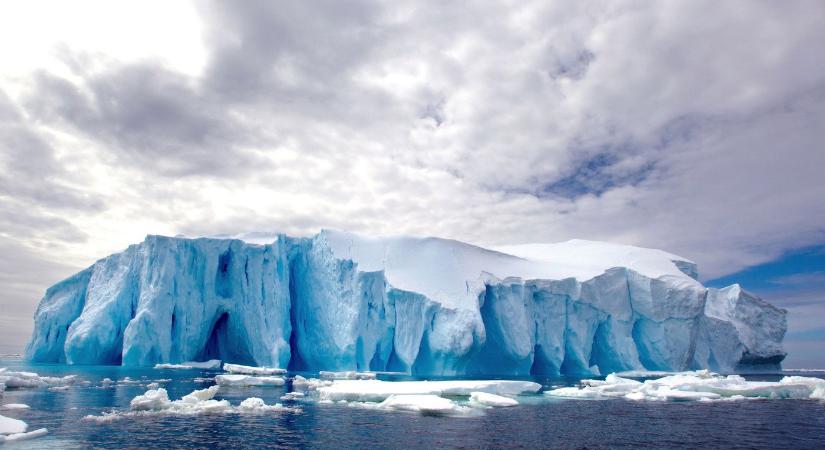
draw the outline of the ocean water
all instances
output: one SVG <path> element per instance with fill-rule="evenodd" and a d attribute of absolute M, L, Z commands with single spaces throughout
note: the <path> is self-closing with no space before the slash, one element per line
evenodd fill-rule
<path fill-rule="evenodd" d="M 73 374 L 92 383 L 55 392 L 44 389 L 11 389 L 2 394 L 0 403 L 26 403 L 30 410 L 2 411 L 3 415 L 27 421 L 30 430 L 47 427 L 50 434 L 32 440 L 6 444 L 0 448 L 290 448 L 682 448 L 825 448 L 825 402 L 813 400 L 758 400 L 715 402 L 637 402 L 625 400 L 554 400 L 539 396 L 516 407 L 490 409 L 476 417 L 432 417 L 411 413 L 392 412 L 304 402 L 292 403 L 278 400 L 290 387 L 222 388 L 217 398 L 228 399 L 234 405 L 249 397 L 261 397 L 267 404 L 282 403 L 300 407 L 302 411 L 253 414 L 214 414 L 194 416 L 168 416 L 158 415 L 130 417 L 107 423 L 84 420 L 84 416 L 115 410 L 127 410 L 130 399 L 147 391 L 146 384 L 162 378 L 172 400 L 212 384 L 194 381 L 194 377 L 214 377 L 215 371 L 142 369 L 100 366 L 29 365 L 5 361 L 0 365 L 55 376 Z M 575 384 L 574 379 L 536 379 L 546 387 Z M 100 380 L 107 377 L 113 380 L 134 379 L 136 384 L 120 383 L 108 388 L 100 388 Z M 752 380 L 777 381 L 782 375 L 747 376 Z M 823 377 L 823 373 L 793 373 L 797 375 Z"/>

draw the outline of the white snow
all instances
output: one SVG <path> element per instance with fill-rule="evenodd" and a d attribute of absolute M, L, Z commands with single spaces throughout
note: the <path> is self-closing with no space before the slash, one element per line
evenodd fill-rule
<path fill-rule="evenodd" d="M 278 368 L 246 366 L 237 364 L 224 363 L 223 367 L 223 371 L 236 374 L 255 375 L 267 375 L 284 374 L 288 372 L 284 369 Z"/>
<path fill-rule="evenodd" d="M 280 386 L 285 384 L 285 380 L 283 377 L 271 376 L 253 376 L 236 374 L 230 375 L 223 374 L 215 376 L 215 381 L 218 385 L 225 386 Z"/>
<path fill-rule="evenodd" d="M 5 443 L 19 441 L 31 439 L 39 437 L 48 434 L 48 429 L 42 428 L 30 432 L 20 433 L 16 433 L 4 436 L 0 435 L 0 443 L 7 442 Z"/>
<path fill-rule="evenodd" d="M 449 307 L 472 306 L 467 304 L 477 299 L 477 292 L 468 290 L 468 283 L 477 283 L 487 273 L 499 278 L 516 277 L 523 279 L 548 279 L 559 280 L 572 277 L 582 281 L 588 280 L 614 267 L 626 267 L 651 278 L 668 275 L 689 280 L 696 284 L 672 262 L 676 260 L 692 264 L 690 260 L 659 250 L 594 241 L 574 240 L 551 244 L 531 244 L 494 247 L 495 251 L 452 240 L 431 237 L 419 238 L 406 236 L 388 237 L 368 237 L 341 231 L 323 230 L 319 237 L 327 242 L 337 258 L 354 260 L 362 272 L 383 271 L 394 288 L 420 293 Z"/>
<path fill-rule="evenodd" d="M 477 405 L 493 407 L 510 407 L 519 405 L 518 401 L 512 398 L 484 392 L 472 392 L 470 395 L 470 402 Z"/>
<path fill-rule="evenodd" d="M 300 412 L 300 409 L 285 407 L 280 404 L 266 405 L 262 399 L 254 397 L 242 401 L 239 406 L 232 406 L 228 400 L 214 400 L 215 395 L 219 392 L 220 387 L 216 385 L 202 390 L 196 390 L 184 396 L 179 400 L 170 401 L 167 391 L 162 388 L 147 391 L 143 394 L 133 398 L 130 403 L 131 412 L 112 411 L 103 413 L 99 416 L 88 415 L 84 419 L 101 423 L 111 422 L 123 417 L 129 417 L 140 414 L 161 414 L 184 415 L 263 412 Z"/>
<path fill-rule="evenodd" d="M 292 380 L 292 385 L 294 389 L 299 389 L 312 391 L 316 390 L 320 387 L 325 386 L 331 386 L 333 382 L 330 380 L 323 380 L 315 378 L 310 378 L 308 379 L 299 375 L 295 375 Z"/>
<path fill-rule="evenodd" d="M 191 369 L 198 369 L 211 370 L 220 369 L 222 361 L 220 360 L 211 360 L 202 362 L 193 361 L 189 361 L 179 364 L 166 364 L 168 363 L 157 364 L 153 367 L 156 369 L 178 369 L 182 370 Z"/>
<path fill-rule="evenodd" d="M 0 405 L 0 409 L 5 410 L 13 410 L 30 409 L 29 405 L 17 403 L 10 403 L 8 404 Z"/>
<path fill-rule="evenodd" d="M 62 377 L 57 377 L 41 376 L 37 373 L 21 371 L 15 371 L 5 370 L 0 373 L 0 384 L 4 384 L 6 388 L 27 388 L 56 387 L 65 386 L 78 381 L 74 375 Z"/>
<path fill-rule="evenodd" d="M 723 376 L 704 370 L 689 372 L 683 372 L 641 382 L 620 377 L 614 374 L 608 375 L 605 380 L 583 380 L 580 387 L 564 387 L 545 392 L 545 395 L 555 397 L 593 399 L 624 398 L 631 400 L 670 401 L 684 401 L 695 400 L 708 401 L 728 399 L 762 398 L 785 399 L 819 399 L 825 391 L 825 380 L 819 378 L 788 376 L 777 382 L 749 381 L 738 375 Z"/>
<path fill-rule="evenodd" d="M 501 395 L 514 395 L 538 392 L 541 388 L 541 384 L 524 381 L 496 380 L 458 380 L 436 381 L 398 381 L 394 382 L 378 380 L 334 380 L 331 385 L 316 388 L 321 400 L 338 401 L 359 401 L 380 402 L 393 395 L 461 395 L 468 396 L 475 392 L 482 392 Z"/>
<path fill-rule="evenodd" d="M 382 402 L 377 405 L 377 408 L 382 409 L 398 411 L 418 412 L 424 415 L 429 415 L 444 416 L 460 414 L 466 409 L 452 401 L 436 395 L 426 394 L 413 394 L 409 395 L 392 395 Z"/>
<path fill-rule="evenodd" d="M 24 433 L 29 426 L 24 421 L 0 415 L 0 435 L 4 435 L 20 433 Z"/>

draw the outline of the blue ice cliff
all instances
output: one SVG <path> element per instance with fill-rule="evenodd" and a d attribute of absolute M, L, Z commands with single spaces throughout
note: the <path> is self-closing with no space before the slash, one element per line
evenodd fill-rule
<path fill-rule="evenodd" d="M 658 250 L 579 240 L 560 243 L 502 247 L 492 251 L 456 241 L 434 238 L 372 238 L 336 231 L 324 231 L 311 238 L 196 238 L 148 236 L 143 242 L 104 259 L 48 289 L 35 314 L 35 329 L 25 354 L 30 361 L 76 364 L 148 365 L 212 359 L 301 370 L 350 370 L 397 371 L 420 375 L 581 375 L 630 370 L 683 370 L 705 368 L 723 372 L 777 368 L 785 355 L 781 344 L 786 330 L 785 312 L 734 285 L 723 289 L 704 288 L 697 280 L 697 266 L 686 259 Z"/>

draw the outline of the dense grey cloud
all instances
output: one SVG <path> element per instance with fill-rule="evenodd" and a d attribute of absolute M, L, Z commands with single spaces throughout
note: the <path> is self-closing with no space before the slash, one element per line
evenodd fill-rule
<path fill-rule="evenodd" d="M 825 166 L 825 69 L 818 54 L 825 39 L 823 2 L 542 2 L 453 4 L 448 2 L 316 1 L 293 3 L 255 1 L 242 3 L 198 2 L 206 60 L 198 74 L 182 73 L 160 59 L 123 60 L 66 45 L 57 52 L 65 70 L 34 69 L 23 94 L 0 98 L 1 155 L 0 220 L 2 236 L 16 241 L 27 256 L 78 267 L 150 233 L 191 234 L 233 233 L 255 229 L 306 235 L 326 226 L 367 233 L 408 233 L 445 236 L 487 245 L 586 238 L 660 247 L 696 260 L 707 279 L 776 258 L 786 250 L 825 242 L 825 186 L 820 169 Z M 41 289 L 55 280 L 42 278 Z M 19 272 L 7 266 L 9 278 Z"/>

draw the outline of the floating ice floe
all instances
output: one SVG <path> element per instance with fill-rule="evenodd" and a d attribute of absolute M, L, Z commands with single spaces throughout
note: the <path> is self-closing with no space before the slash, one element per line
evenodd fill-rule
<path fill-rule="evenodd" d="M 0 443 L 4 443 L 13 442 L 31 439 L 39 437 L 48 434 L 48 429 L 42 428 L 29 432 L 17 433 L 6 435 L 0 435 Z"/>
<path fill-rule="evenodd" d="M 319 378 L 323 379 L 336 380 L 373 380 L 377 377 L 376 373 L 370 372 L 342 371 L 343 372 L 323 371 L 319 371 Z"/>
<path fill-rule="evenodd" d="M 510 407 L 519 405 L 518 401 L 512 398 L 484 392 L 472 392 L 470 395 L 470 403 L 474 405 L 479 405 L 485 407 Z"/>
<path fill-rule="evenodd" d="M 677 373 L 660 378 L 647 380 L 643 382 L 621 377 L 614 374 L 608 375 L 605 380 L 583 380 L 580 387 L 564 387 L 545 392 L 547 396 L 567 398 L 592 399 L 626 398 L 630 400 L 673 401 L 698 401 L 737 400 L 749 398 L 792 399 L 825 399 L 825 380 L 819 378 L 792 376 L 786 376 L 777 382 L 757 381 L 749 381 L 738 375 L 723 376 L 704 370 Z"/>
<path fill-rule="evenodd" d="M 527 381 L 493 380 L 460 380 L 438 381 L 399 381 L 395 382 L 376 380 L 335 380 L 329 385 L 316 388 L 321 400 L 338 401 L 357 401 L 380 402 L 393 395 L 469 396 L 474 392 L 478 392 L 501 395 L 509 395 L 530 394 L 538 392 L 541 388 L 540 384 Z"/>
<path fill-rule="evenodd" d="M 235 374 L 254 375 L 278 375 L 288 373 L 285 369 L 278 368 L 245 366 L 236 364 L 225 363 L 223 366 L 223 371 Z"/>
<path fill-rule="evenodd" d="M 321 387 L 326 386 L 330 386 L 334 383 L 330 380 L 323 380 L 315 378 L 309 378 L 309 379 L 299 375 L 293 376 L 292 383 L 293 389 L 297 389 L 309 391 L 314 391 Z"/>
<path fill-rule="evenodd" d="M 436 395 L 428 394 L 414 394 L 410 395 L 391 395 L 387 399 L 376 405 L 376 409 L 381 409 L 399 411 L 417 412 L 425 415 L 448 416 L 467 414 L 469 408 L 462 406 L 451 400 Z"/>
<path fill-rule="evenodd" d="M 30 432 L 25 432 L 28 428 L 28 424 L 24 421 L 7 417 L 0 415 L 0 443 L 16 441 L 38 437 L 48 433 L 47 429 L 43 428 Z"/>
<path fill-rule="evenodd" d="M 235 374 L 228 375 L 224 374 L 215 376 L 215 382 L 221 386 L 280 386 L 285 384 L 285 380 L 283 377 L 271 376 L 255 376 Z"/>
<path fill-rule="evenodd" d="M 189 361 L 179 364 L 169 364 L 167 363 L 157 364 L 153 367 L 156 369 L 179 369 L 183 370 L 188 369 L 195 369 L 216 370 L 221 368 L 222 360 L 210 360 L 205 362 Z"/>
<path fill-rule="evenodd" d="M 29 405 L 18 403 L 10 403 L 8 404 L 0 405 L 0 409 L 5 410 L 15 410 L 30 409 Z"/>
<path fill-rule="evenodd" d="M 219 386 L 213 386 L 208 388 L 194 391 L 178 400 L 170 400 L 167 391 L 162 388 L 150 390 L 133 398 L 130 403 L 130 411 L 124 412 L 105 412 L 98 416 L 87 416 L 83 419 L 103 423 L 110 422 L 121 418 L 149 414 L 190 415 L 233 413 L 271 412 L 300 412 L 300 409 L 285 407 L 280 404 L 266 405 L 262 399 L 255 397 L 249 398 L 241 402 L 239 406 L 232 406 L 228 400 L 214 400 L 215 395 L 219 392 Z"/>
<path fill-rule="evenodd" d="M 7 388 L 37 388 L 46 387 L 65 386 L 77 382 L 77 378 L 73 375 L 62 377 L 57 377 L 41 376 L 35 372 L 14 371 L 4 370 L 0 372 L 0 383 Z"/>

